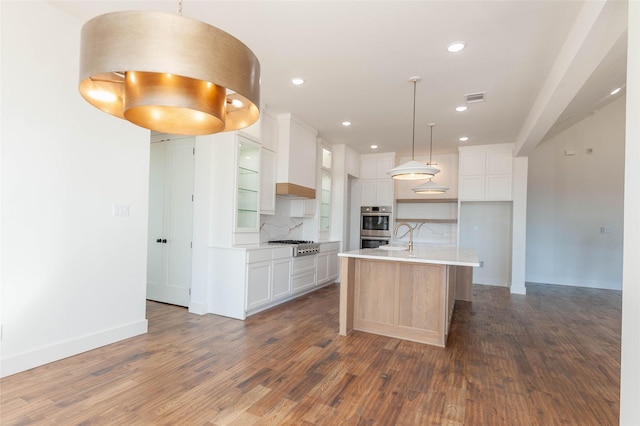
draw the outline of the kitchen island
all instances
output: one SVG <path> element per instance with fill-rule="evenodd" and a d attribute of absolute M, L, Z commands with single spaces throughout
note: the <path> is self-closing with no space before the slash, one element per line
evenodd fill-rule
<path fill-rule="evenodd" d="M 362 249 L 337 254 L 342 258 L 341 284 L 340 293 L 339 334 L 347 336 L 353 329 L 443 347 L 446 343 L 454 307 L 455 300 L 471 301 L 472 267 L 479 266 L 477 254 L 471 249 L 437 246 L 416 246 L 411 250 Z"/>

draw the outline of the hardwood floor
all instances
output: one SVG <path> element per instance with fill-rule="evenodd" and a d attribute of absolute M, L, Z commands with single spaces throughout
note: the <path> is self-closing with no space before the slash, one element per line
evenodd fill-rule
<path fill-rule="evenodd" d="M 149 333 L 0 380 L 0 424 L 86 425 L 93 424 L 142 425 L 220 425 L 283 424 L 306 425 L 415 425 L 438 424 L 498 425 L 617 425 L 619 408 L 621 292 L 539 285 L 528 285 L 528 296 L 510 295 L 507 288 L 474 286 L 473 303 L 457 303 L 447 347 L 443 349 L 360 332 L 344 337 L 338 335 L 338 287 L 333 285 L 251 318 L 244 322 L 211 315 L 199 316 L 190 314 L 183 308 L 148 301 Z"/>

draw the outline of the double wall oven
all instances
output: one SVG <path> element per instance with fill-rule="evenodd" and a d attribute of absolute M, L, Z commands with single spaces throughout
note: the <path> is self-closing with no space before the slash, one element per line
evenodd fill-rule
<path fill-rule="evenodd" d="M 388 244 L 391 237 L 391 206 L 361 206 L 360 233 L 360 248 L 376 248 L 382 245 Z"/>

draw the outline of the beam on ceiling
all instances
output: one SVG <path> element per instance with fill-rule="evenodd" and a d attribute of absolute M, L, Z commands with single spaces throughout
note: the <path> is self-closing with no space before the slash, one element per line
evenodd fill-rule
<path fill-rule="evenodd" d="M 516 139 L 516 156 L 528 156 L 541 141 L 607 54 L 627 28 L 627 2 L 612 0 L 603 2 L 585 1 L 582 8 L 567 37 L 535 102 Z"/>

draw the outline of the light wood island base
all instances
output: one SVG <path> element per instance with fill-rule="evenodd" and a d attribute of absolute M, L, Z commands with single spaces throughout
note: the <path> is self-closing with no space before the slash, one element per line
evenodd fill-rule
<path fill-rule="evenodd" d="M 442 347 L 445 346 L 456 299 L 460 300 L 471 301 L 471 287 L 472 267 L 468 266 L 428 263 L 423 260 L 413 262 L 408 259 L 402 261 L 372 258 L 342 256 L 342 264 L 340 298 L 340 335 L 348 335 L 353 329 Z"/>

